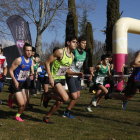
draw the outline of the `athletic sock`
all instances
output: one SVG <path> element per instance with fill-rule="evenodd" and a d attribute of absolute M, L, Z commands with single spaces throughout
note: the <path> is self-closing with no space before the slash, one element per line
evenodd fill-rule
<path fill-rule="evenodd" d="M 20 117 L 21 114 L 17 113 L 16 116 L 16 117 Z"/>
<path fill-rule="evenodd" d="M 67 109 L 66 109 L 65 113 L 69 113 L 71 111 Z"/>

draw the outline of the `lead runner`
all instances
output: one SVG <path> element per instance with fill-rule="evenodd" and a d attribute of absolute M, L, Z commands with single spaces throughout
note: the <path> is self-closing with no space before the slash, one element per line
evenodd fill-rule
<path fill-rule="evenodd" d="M 67 75 L 66 77 L 66 81 L 68 85 L 68 88 L 70 92 L 69 95 L 71 99 L 71 101 L 70 101 L 68 106 L 64 112 L 63 115 L 63 117 L 66 117 L 74 119 L 75 117 L 70 115 L 70 111 L 74 105 L 75 105 L 78 100 L 78 99 L 80 96 L 81 86 L 81 82 L 80 77 L 76 76 Z M 84 63 L 84 70 L 89 70 L 88 63 L 88 56 L 87 52 L 84 51 L 86 47 L 86 39 L 83 37 L 79 37 L 78 40 L 78 47 L 72 52 L 75 57 L 74 56 L 74 61 L 72 62 L 71 69 L 74 72 L 80 72 L 83 65 Z"/>
<path fill-rule="evenodd" d="M 72 53 L 72 50 L 76 49 L 77 45 L 77 38 L 78 37 L 70 35 L 72 36 L 68 36 L 66 40 L 67 42 L 67 47 L 60 49 L 56 50 L 54 54 L 49 57 L 46 62 L 46 70 L 48 74 L 49 78 L 49 82 L 52 87 L 54 87 L 55 93 L 57 94 L 47 94 L 45 100 L 47 100 L 47 104 L 51 98 L 52 99 L 56 100 L 56 102 L 45 117 L 43 119 L 44 122 L 48 123 L 52 123 L 50 119 L 50 117 L 53 113 L 57 111 L 62 103 L 67 101 L 70 98 L 65 90 L 65 76 L 66 72 L 70 75 L 76 75 L 82 77 L 83 77 L 83 73 L 81 72 L 75 73 L 77 72 L 72 72 L 70 69 L 71 64 L 74 59 L 74 57 Z M 50 66 L 51 63 L 51 68 Z"/>

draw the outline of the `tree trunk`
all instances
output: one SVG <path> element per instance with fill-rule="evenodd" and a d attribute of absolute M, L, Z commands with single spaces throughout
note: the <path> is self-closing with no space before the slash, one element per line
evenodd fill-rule
<path fill-rule="evenodd" d="M 37 34 L 35 46 L 36 47 L 36 51 L 39 55 L 42 49 L 42 42 L 41 44 L 42 37 L 41 30 L 41 26 L 38 26 L 37 29 Z"/>

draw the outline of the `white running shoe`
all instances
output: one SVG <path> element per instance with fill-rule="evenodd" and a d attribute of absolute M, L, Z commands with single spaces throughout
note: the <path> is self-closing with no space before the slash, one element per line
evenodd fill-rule
<path fill-rule="evenodd" d="M 92 99 L 92 104 L 93 106 L 97 106 L 97 100 L 94 96 Z"/>
<path fill-rule="evenodd" d="M 88 106 L 85 108 L 87 112 L 94 112 L 90 109 L 92 108 Z"/>

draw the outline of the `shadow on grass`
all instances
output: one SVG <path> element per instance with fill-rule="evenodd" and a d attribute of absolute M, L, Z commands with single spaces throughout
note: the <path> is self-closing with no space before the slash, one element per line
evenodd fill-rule
<path fill-rule="evenodd" d="M 0 110 L 0 118 L 3 119 L 13 118 L 13 120 L 16 113 L 13 111 L 6 111 Z M 29 120 L 31 120 L 37 122 L 42 122 L 42 120 L 38 119 L 28 115 L 25 115 L 23 112 L 22 117 L 23 118 Z"/>

